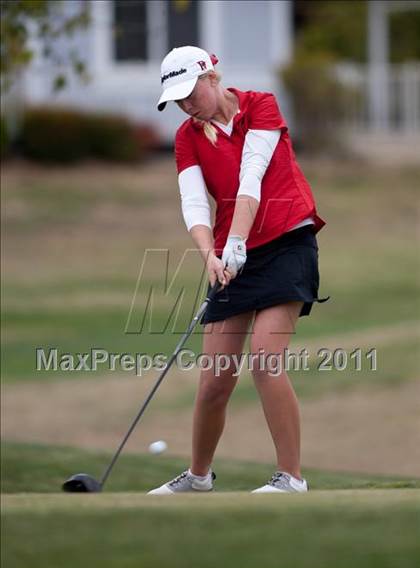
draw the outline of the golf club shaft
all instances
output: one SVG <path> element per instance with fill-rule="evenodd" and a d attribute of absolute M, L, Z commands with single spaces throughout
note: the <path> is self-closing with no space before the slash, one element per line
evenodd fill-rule
<path fill-rule="evenodd" d="M 151 400 L 186 341 L 189 337 L 200 319 L 205 312 L 209 303 L 213 300 L 215 296 L 222 286 L 217 280 L 216 283 L 212 288 L 193 319 L 188 328 L 181 338 L 165 368 L 162 372 L 146 399 L 116 451 L 110 463 L 104 472 L 100 480 L 101 487 L 104 485 L 129 437 L 135 428 Z"/>

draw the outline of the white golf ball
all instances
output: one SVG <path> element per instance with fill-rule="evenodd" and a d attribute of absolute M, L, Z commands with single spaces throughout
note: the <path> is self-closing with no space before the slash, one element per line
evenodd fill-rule
<path fill-rule="evenodd" d="M 167 445 L 165 441 L 161 440 L 154 442 L 149 445 L 149 452 L 153 454 L 160 454 L 164 452 L 167 448 Z"/>

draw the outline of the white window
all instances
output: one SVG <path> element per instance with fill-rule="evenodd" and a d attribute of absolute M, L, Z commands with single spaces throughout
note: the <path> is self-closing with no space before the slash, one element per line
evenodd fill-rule
<path fill-rule="evenodd" d="M 147 0 L 118 0 L 114 2 L 114 55 L 116 61 L 145 61 L 148 59 L 147 38 L 148 29 L 147 24 Z"/>
<path fill-rule="evenodd" d="M 199 45 L 198 20 L 199 2 L 192 0 L 113 0 L 113 53 L 115 62 L 135 62 L 158 61 L 172 48 L 184 45 Z"/>

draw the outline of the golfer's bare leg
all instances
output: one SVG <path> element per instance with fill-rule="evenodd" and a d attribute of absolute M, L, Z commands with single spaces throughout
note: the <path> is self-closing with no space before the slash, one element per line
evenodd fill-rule
<path fill-rule="evenodd" d="M 200 381 L 195 403 L 193 423 L 192 454 L 191 471 L 196 475 L 203 476 L 207 474 L 224 427 L 227 403 L 238 379 L 232 376 L 236 368 L 231 364 L 228 369 L 221 372 L 219 376 L 215 376 L 214 369 L 201 371 Z M 253 316 L 253 311 L 226 319 L 222 322 L 211 323 L 206 326 L 203 342 L 203 353 L 210 355 L 214 359 L 215 354 L 241 355 L 248 330 L 249 325 Z"/>
<path fill-rule="evenodd" d="M 300 419 L 297 399 L 287 373 L 283 371 L 279 376 L 270 376 L 268 370 L 255 369 L 253 373 L 255 383 L 261 399 L 266 419 L 276 448 L 278 469 L 289 473 L 297 478 L 301 478 L 300 465 Z M 254 322 L 251 338 L 251 353 L 258 353 L 259 348 L 264 349 L 265 355 L 273 353 L 283 356 L 284 349 L 288 346 L 296 324 L 303 302 L 289 302 L 289 303 L 265 309 L 257 313 Z"/>

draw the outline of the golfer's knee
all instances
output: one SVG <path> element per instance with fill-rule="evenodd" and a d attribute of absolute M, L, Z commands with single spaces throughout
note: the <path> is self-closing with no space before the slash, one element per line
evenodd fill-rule
<path fill-rule="evenodd" d="M 254 381 L 258 380 L 262 378 L 261 365 L 261 358 L 263 355 L 261 348 L 261 345 L 257 346 L 257 342 L 256 342 L 251 339 L 250 345 L 249 364 L 249 369 L 253 377 Z"/>
<path fill-rule="evenodd" d="M 256 384 L 262 381 L 267 375 L 265 371 L 259 368 L 253 368 L 252 371 L 252 375 L 253 379 Z"/>
<path fill-rule="evenodd" d="M 257 338 L 256 342 L 251 340 L 250 346 L 251 350 L 250 355 L 250 369 L 254 381 L 257 385 L 268 378 L 280 376 L 284 370 L 283 363 L 285 346 L 277 344 L 275 352 L 271 352 L 269 348 L 264 348 Z"/>
<path fill-rule="evenodd" d="M 228 402 L 234 386 L 223 381 L 223 376 L 219 377 L 212 377 L 206 385 L 201 387 L 196 400 L 201 404 L 203 404 L 213 409 L 224 408 Z"/>

